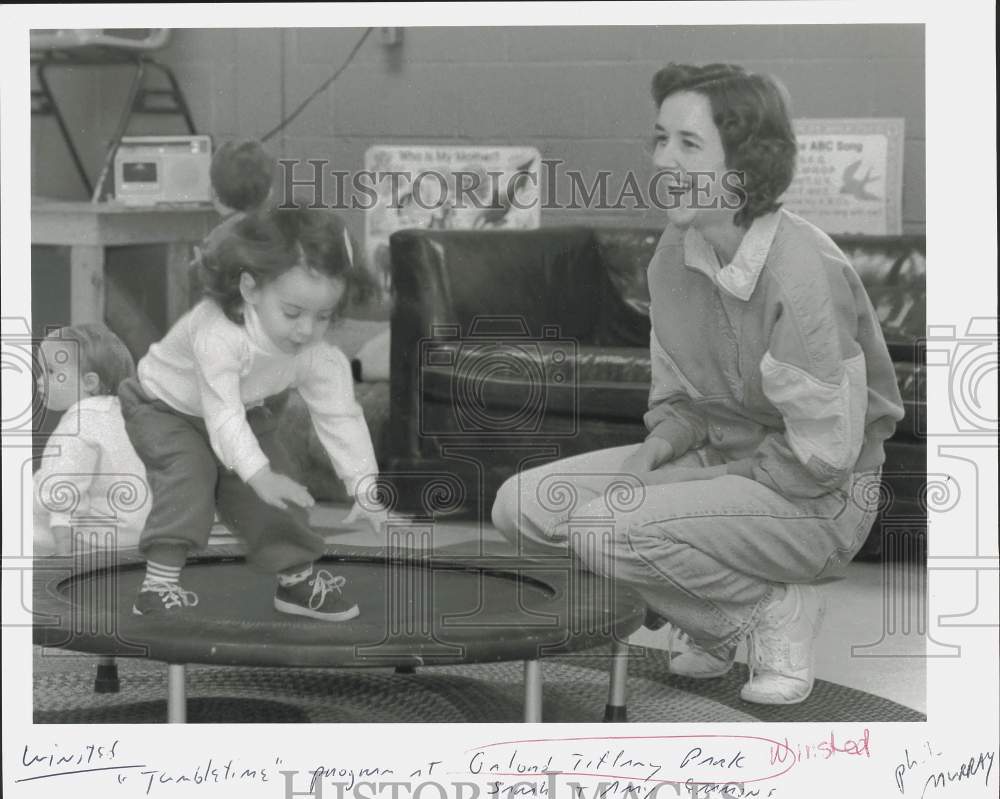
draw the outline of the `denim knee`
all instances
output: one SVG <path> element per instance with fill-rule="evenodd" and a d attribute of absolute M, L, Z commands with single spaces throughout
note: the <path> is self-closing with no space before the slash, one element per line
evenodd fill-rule
<path fill-rule="evenodd" d="M 598 497 L 582 504 L 574 510 L 572 518 L 560 521 L 553 527 L 560 528 L 559 537 L 566 541 L 579 562 L 589 571 L 605 576 L 609 575 L 613 569 L 612 565 L 619 557 L 620 542 L 623 538 L 622 529 L 630 524 L 627 520 L 616 520 L 609 512 L 605 497 Z"/>

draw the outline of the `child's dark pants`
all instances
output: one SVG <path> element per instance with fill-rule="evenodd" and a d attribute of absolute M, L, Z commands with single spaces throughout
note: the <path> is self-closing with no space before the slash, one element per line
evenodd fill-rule
<path fill-rule="evenodd" d="M 210 445 L 204 420 L 180 413 L 147 394 L 133 377 L 120 384 L 119 393 L 127 433 L 146 468 L 153 504 L 138 545 L 141 553 L 162 552 L 164 547 L 186 552 L 206 547 L 217 509 L 223 522 L 243 541 L 248 563 L 260 571 L 277 573 L 312 563 L 324 552 L 324 540 L 309 527 L 307 511 L 291 504 L 286 511 L 265 503 L 238 475 L 222 465 Z M 274 471 L 298 480 L 291 462 L 277 436 L 278 419 L 274 409 L 284 398 L 284 394 L 247 411 L 247 419 Z"/>

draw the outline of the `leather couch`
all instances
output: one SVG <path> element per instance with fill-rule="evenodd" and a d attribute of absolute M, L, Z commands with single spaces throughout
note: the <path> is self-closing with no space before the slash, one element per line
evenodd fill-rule
<path fill-rule="evenodd" d="M 486 521 L 499 484 L 520 469 L 578 453 L 642 440 L 650 380 L 647 266 L 661 231 L 650 228 L 566 227 L 523 231 L 399 231 L 390 240 L 394 302 L 391 323 L 391 377 L 388 431 L 380 461 L 403 509 L 428 512 L 428 485 L 436 480 L 449 497 L 445 510 Z M 906 407 L 906 417 L 887 446 L 880 531 L 890 524 L 923 527 L 925 515 L 922 499 L 926 477 L 923 371 L 919 340 L 925 332 L 925 242 L 922 236 L 839 237 L 835 239 L 861 274 L 883 326 Z M 879 552 L 882 536 L 875 534 L 865 547 L 869 555 Z"/>

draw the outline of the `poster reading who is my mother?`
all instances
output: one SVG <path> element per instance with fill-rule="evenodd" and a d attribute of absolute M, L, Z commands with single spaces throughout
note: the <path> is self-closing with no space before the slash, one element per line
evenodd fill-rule
<path fill-rule="evenodd" d="M 539 179 L 541 160 L 539 151 L 533 147 L 433 146 L 374 146 L 365 153 L 365 171 L 376 176 L 377 199 L 366 212 L 365 245 L 369 262 L 387 286 L 389 282 L 389 237 L 395 231 L 410 228 L 450 229 L 537 229 L 540 220 Z"/>
<path fill-rule="evenodd" d="M 899 235 L 902 231 L 902 168 L 904 119 L 853 119 L 801 119 L 794 122 L 799 151 L 795 179 L 783 197 L 786 207 L 814 223 L 828 234 Z"/>

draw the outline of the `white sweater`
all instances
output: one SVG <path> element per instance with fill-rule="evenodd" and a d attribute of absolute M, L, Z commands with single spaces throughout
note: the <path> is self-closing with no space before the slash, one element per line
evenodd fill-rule
<path fill-rule="evenodd" d="M 279 350 L 266 335 L 252 306 L 245 306 L 245 326 L 230 321 L 215 302 L 206 298 L 180 319 L 160 342 L 153 344 L 138 366 L 138 377 L 144 390 L 183 414 L 204 418 L 213 448 L 220 461 L 246 481 L 269 462 L 247 422 L 246 410 L 289 388 L 296 387 L 307 406 L 318 435 L 336 471 L 353 496 L 358 480 L 379 470 L 362 410 L 355 400 L 350 363 L 339 349 L 323 341 L 292 356 Z"/>
<path fill-rule="evenodd" d="M 118 398 L 112 395 L 84 398 L 66 412 L 48 440 L 40 466 L 34 477 L 33 504 L 35 555 L 52 554 L 54 543 L 50 532 L 52 527 L 76 525 L 78 529 L 98 533 L 96 545 L 103 548 L 108 540 L 104 531 L 114 528 L 118 547 L 136 547 L 151 505 L 145 470 L 126 433 Z"/>

